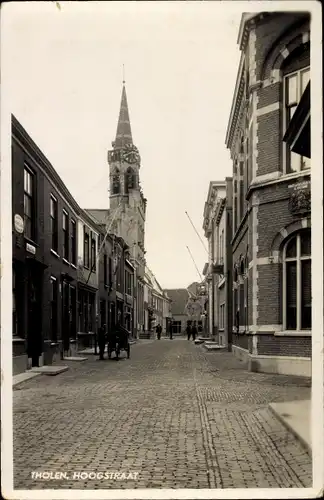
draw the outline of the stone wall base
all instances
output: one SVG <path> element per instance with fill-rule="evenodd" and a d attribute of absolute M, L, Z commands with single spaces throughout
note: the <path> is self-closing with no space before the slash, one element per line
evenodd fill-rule
<path fill-rule="evenodd" d="M 24 355 L 17 356 L 13 356 L 12 361 L 13 376 L 22 373 L 26 371 L 28 366 L 28 361 L 27 354 L 22 354 Z"/>
<path fill-rule="evenodd" d="M 248 351 L 237 346 L 233 345 L 232 350 L 233 354 L 239 359 L 244 362 L 248 362 L 248 370 L 254 372 L 268 373 L 299 376 L 311 377 L 311 359 L 303 357 L 277 356 L 269 356 L 251 355 Z"/>

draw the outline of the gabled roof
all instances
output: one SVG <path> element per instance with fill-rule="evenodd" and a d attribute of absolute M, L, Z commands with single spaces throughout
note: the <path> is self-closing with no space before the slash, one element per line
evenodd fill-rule
<path fill-rule="evenodd" d="M 168 296 L 171 300 L 171 311 L 172 315 L 186 315 L 186 308 L 187 302 L 189 298 L 189 293 L 187 289 L 183 288 L 184 289 L 165 289 L 164 291 Z"/>

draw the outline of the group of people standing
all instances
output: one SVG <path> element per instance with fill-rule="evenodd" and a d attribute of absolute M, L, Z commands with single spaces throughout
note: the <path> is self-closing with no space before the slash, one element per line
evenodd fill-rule
<path fill-rule="evenodd" d="M 196 321 L 192 322 L 194 323 L 189 322 L 187 323 L 186 332 L 188 340 L 192 337 L 193 340 L 195 340 L 197 335 L 198 335 L 198 329 L 196 323 Z M 159 323 L 156 327 L 157 340 L 161 340 L 162 328 L 160 324 Z M 169 333 L 169 338 L 172 339 L 172 326 L 170 326 Z"/>

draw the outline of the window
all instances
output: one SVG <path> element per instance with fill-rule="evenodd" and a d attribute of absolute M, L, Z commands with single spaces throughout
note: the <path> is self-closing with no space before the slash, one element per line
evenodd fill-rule
<path fill-rule="evenodd" d="M 244 136 L 242 136 L 240 142 L 240 153 L 243 154 L 244 154 Z"/>
<path fill-rule="evenodd" d="M 104 254 L 103 264 L 104 268 L 104 285 L 107 285 L 108 283 L 108 267 L 107 256 L 108 255 Z"/>
<path fill-rule="evenodd" d="M 224 330 L 225 326 L 225 304 L 221 304 L 220 306 L 219 315 L 219 328 L 220 330 Z"/>
<path fill-rule="evenodd" d="M 303 93 L 310 79 L 310 67 L 304 69 L 285 76 L 284 83 L 285 108 L 284 119 L 284 131 L 286 131 L 293 116 Z M 301 156 L 295 153 L 291 152 L 289 146 L 283 145 L 286 149 L 286 153 L 285 157 L 286 161 L 286 173 L 297 172 L 310 168 L 310 159 Z"/>
<path fill-rule="evenodd" d="M 76 306 L 77 304 L 76 289 L 75 287 L 70 285 L 70 316 L 71 320 L 70 329 L 70 337 L 74 339 L 76 339 L 77 333 L 77 325 Z"/>
<path fill-rule="evenodd" d="M 63 218 L 62 222 L 63 234 L 63 258 L 67 260 L 69 260 L 69 227 L 68 214 L 63 209 Z"/>
<path fill-rule="evenodd" d="M 84 267 L 89 268 L 90 264 L 89 253 L 89 235 L 90 234 L 86 233 L 86 229 L 84 227 Z"/>
<path fill-rule="evenodd" d="M 234 184 L 234 191 L 233 196 L 234 200 L 233 213 L 233 234 L 234 236 L 237 228 L 238 221 L 237 212 L 238 207 L 237 198 L 237 182 L 235 179 Z"/>
<path fill-rule="evenodd" d="M 96 272 L 96 242 L 95 238 L 91 238 L 91 268 L 93 272 Z"/>
<path fill-rule="evenodd" d="M 50 202 L 50 209 L 51 231 L 51 239 L 52 237 L 51 246 L 52 250 L 56 252 L 58 251 L 58 211 L 57 200 L 52 196 L 51 195 Z"/>
<path fill-rule="evenodd" d="M 133 294 L 132 291 L 132 274 L 127 271 L 126 272 L 126 293 L 131 296 Z"/>
<path fill-rule="evenodd" d="M 309 229 L 296 234 L 289 239 L 285 245 L 283 251 L 283 274 L 284 272 L 283 281 L 284 286 L 283 295 L 284 309 L 283 307 L 284 319 L 284 328 L 287 330 L 298 330 L 311 329 L 312 302 L 311 283 L 311 230 Z"/>
<path fill-rule="evenodd" d="M 181 333 L 181 321 L 173 321 L 172 324 L 172 332 L 175 333 Z"/>
<path fill-rule="evenodd" d="M 109 285 L 112 286 L 113 277 L 113 273 L 112 260 L 113 259 L 109 258 L 108 267 L 108 273 Z"/>
<path fill-rule="evenodd" d="M 16 273 L 14 269 L 13 268 L 12 275 L 12 319 L 13 323 L 12 327 L 13 331 L 13 335 L 17 335 L 18 333 L 18 324 L 17 317 L 16 298 Z"/>
<path fill-rule="evenodd" d="M 35 197 L 34 175 L 29 168 L 25 166 L 24 171 L 24 233 L 25 237 L 34 240 L 35 238 Z"/>
<path fill-rule="evenodd" d="M 72 218 L 71 220 L 71 263 L 74 265 L 76 265 L 76 223 Z"/>
<path fill-rule="evenodd" d="M 57 281 L 55 277 L 51 276 L 50 280 L 51 282 L 51 336 L 51 340 L 54 342 L 58 341 L 57 340 L 57 320 L 58 290 Z"/>

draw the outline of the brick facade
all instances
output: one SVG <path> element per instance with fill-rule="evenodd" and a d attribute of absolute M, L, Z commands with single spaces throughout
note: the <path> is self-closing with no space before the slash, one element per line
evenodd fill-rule
<path fill-rule="evenodd" d="M 129 257 L 129 250 L 122 238 L 116 238 L 117 243 L 121 248 L 121 258 L 119 264 L 118 284 L 112 268 L 113 240 L 109 235 L 106 241 L 105 249 L 98 262 L 99 236 L 103 239 L 106 229 L 95 222 L 85 211 L 80 208 L 50 163 L 17 120 L 12 116 L 12 213 L 13 223 L 12 238 L 13 260 L 13 374 L 25 371 L 28 367 L 51 363 L 55 360 L 73 352 L 82 333 L 95 338 L 100 319 L 108 325 L 114 324 L 117 313 L 117 294 L 122 305 L 122 323 L 124 319 L 124 313 L 133 307 L 133 298 L 127 295 L 125 288 L 125 268 L 132 274 L 134 269 L 126 261 Z M 89 264 L 85 266 L 84 245 L 84 233 L 89 234 Z M 27 211 L 25 187 L 29 191 L 27 183 L 31 184 L 30 195 L 30 207 Z M 104 283 L 104 267 L 107 263 L 108 282 Z M 26 172 L 32 179 L 26 183 Z M 25 220 L 24 228 L 20 228 L 21 220 Z M 104 264 L 104 253 L 108 259 Z M 55 212 L 54 222 L 51 217 Z M 31 222 L 29 231 L 29 217 Z M 84 297 L 88 298 L 85 304 Z"/>
<path fill-rule="evenodd" d="M 310 357 L 311 338 L 308 331 L 294 336 L 292 331 L 285 335 L 283 283 L 283 247 L 290 235 L 310 227 L 310 213 L 293 213 L 291 209 L 291 198 L 293 189 L 297 189 L 297 184 L 310 179 L 310 170 L 291 173 L 287 172 L 285 145 L 282 140 L 285 130 L 284 119 L 285 105 L 284 76 L 310 65 L 309 16 L 305 13 L 264 13 L 253 16 L 249 21 L 242 21 L 240 47 L 242 52 L 236 87 L 227 135 L 227 143 L 233 161 L 234 211 L 233 217 L 234 225 L 232 244 L 233 272 L 233 318 L 233 344 L 248 351 L 255 356 L 277 356 Z M 244 165 L 243 186 L 237 164 L 239 160 Z M 245 199 L 243 211 L 238 208 Z"/>

